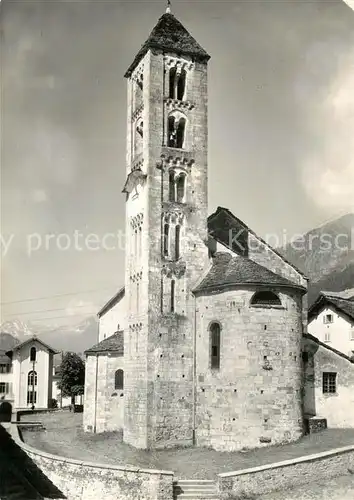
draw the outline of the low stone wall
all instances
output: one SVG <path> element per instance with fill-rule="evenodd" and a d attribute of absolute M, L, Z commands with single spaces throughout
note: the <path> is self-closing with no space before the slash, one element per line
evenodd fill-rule
<path fill-rule="evenodd" d="M 290 460 L 234 472 L 224 473 L 218 475 L 217 483 L 220 500 L 224 500 L 234 498 L 240 498 L 247 495 L 258 495 L 297 486 L 299 482 L 303 483 L 316 481 L 347 474 L 349 470 L 354 470 L 354 445 L 346 447 Z"/>
<path fill-rule="evenodd" d="M 110 500 L 173 500 L 173 472 L 165 471 L 142 469 L 131 467 L 117 466 L 84 462 L 57 456 L 33 448 L 22 441 L 17 425 L 13 424 L 11 428 L 12 436 L 16 443 L 20 446 L 42 471 L 66 496 L 68 500 L 95 500 L 99 499 Z"/>

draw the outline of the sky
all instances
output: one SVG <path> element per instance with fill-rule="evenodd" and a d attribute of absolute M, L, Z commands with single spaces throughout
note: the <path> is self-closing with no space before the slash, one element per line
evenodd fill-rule
<path fill-rule="evenodd" d="M 121 191 L 125 181 L 126 83 L 123 75 L 166 7 L 166 1 L 74 0 L 2 0 L 1 5 L 1 320 L 7 320 L 76 322 L 98 310 L 123 283 L 124 253 L 122 244 L 101 248 L 104 235 L 122 234 L 124 229 L 125 198 Z M 209 69 L 209 212 L 213 212 L 218 205 L 225 206 L 263 237 L 277 235 L 288 239 L 354 209 L 354 11 L 341 0 L 228 0 L 172 0 L 172 11 L 211 56 Z M 99 243 L 79 243 L 90 234 L 98 235 Z"/>

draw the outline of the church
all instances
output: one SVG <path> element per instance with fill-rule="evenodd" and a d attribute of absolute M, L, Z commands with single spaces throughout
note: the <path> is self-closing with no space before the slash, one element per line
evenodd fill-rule
<path fill-rule="evenodd" d="M 316 348 L 304 348 L 307 332 L 307 278 L 226 208 L 220 207 L 211 215 L 208 211 L 208 54 L 167 8 L 126 72 L 127 88 L 127 124 L 126 181 L 122 190 L 126 200 L 125 284 L 99 311 L 99 343 L 86 351 L 86 376 L 83 426 L 86 432 L 123 431 L 123 441 L 139 449 L 153 449 L 177 446 L 198 446 L 230 451 L 296 441 L 305 431 L 304 365 L 316 353 Z M 312 384 L 309 398 L 314 395 L 313 374 L 309 368 L 308 384 Z"/>

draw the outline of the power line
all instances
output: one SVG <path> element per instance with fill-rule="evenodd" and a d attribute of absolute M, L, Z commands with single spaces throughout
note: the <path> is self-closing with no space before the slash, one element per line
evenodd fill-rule
<path fill-rule="evenodd" d="M 57 316 L 53 317 L 39 318 L 31 318 L 31 322 L 46 321 L 46 320 L 61 319 L 67 319 L 75 317 L 82 317 L 82 314 L 74 314 L 69 316 L 67 315 Z"/>
<path fill-rule="evenodd" d="M 30 314 L 34 314 L 38 313 L 47 312 L 64 311 L 68 309 L 69 308 L 55 308 L 53 309 L 45 309 L 33 311 L 22 312 L 18 313 L 14 313 L 6 314 L 7 318 L 9 316 L 21 316 Z M 70 309 L 75 309 L 80 308 L 87 307 L 87 304 L 83 305 L 74 306 Z"/>
<path fill-rule="evenodd" d="M 74 292 L 70 293 L 60 294 L 50 296 L 46 296 L 35 298 L 29 298 L 16 301 L 2 302 L 0 302 L 1 306 L 13 304 L 43 300 L 47 299 L 63 297 L 70 296 L 78 295 L 88 293 L 92 293 L 100 291 L 111 290 L 113 290 L 113 287 L 108 287 L 110 288 L 97 289 L 82 291 Z"/>

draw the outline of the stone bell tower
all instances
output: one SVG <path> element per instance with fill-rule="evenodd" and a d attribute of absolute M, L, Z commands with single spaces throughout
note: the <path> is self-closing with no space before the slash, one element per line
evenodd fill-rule
<path fill-rule="evenodd" d="M 207 233 L 207 194 L 208 182 L 207 159 L 207 64 L 210 57 L 167 8 L 126 73 L 128 92 L 126 182 L 123 191 L 126 196 L 126 294 L 128 305 L 128 326 L 125 332 L 125 388 L 124 441 L 138 448 L 149 448 L 193 444 L 195 429 L 195 363 L 195 305 L 191 290 L 208 264 Z"/>

